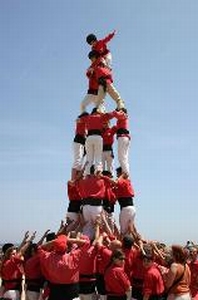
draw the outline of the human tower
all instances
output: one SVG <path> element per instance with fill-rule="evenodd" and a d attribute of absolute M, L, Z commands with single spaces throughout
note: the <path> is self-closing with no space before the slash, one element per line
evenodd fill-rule
<path fill-rule="evenodd" d="M 83 217 L 84 223 L 83 232 L 92 238 L 93 234 L 93 225 L 99 215 L 105 211 L 111 219 L 113 218 L 114 208 L 117 200 L 120 206 L 119 220 L 121 233 L 123 234 L 127 233 L 129 226 L 133 225 L 135 214 L 135 208 L 133 203 L 134 191 L 129 175 L 129 146 L 130 142 L 129 121 L 126 107 L 124 101 L 115 87 L 113 81 L 112 56 L 110 51 L 107 46 L 108 42 L 115 36 L 116 31 L 114 31 L 102 39 L 97 39 L 96 34 L 89 34 L 86 39 L 87 43 L 91 46 L 91 50 L 88 55 L 90 61 L 90 65 L 86 73 L 88 80 L 88 90 L 80 106 L 80 115 L 76 118 L 75 135 L 73 142 L 73 162 L 71 174 L 71 179 L 68 181 L 67 188 L 69 203 L 67 211 L 67 218 L 71 221 L 77 221 L 80 215 Z M 113 177 L 114 172 L 113 167 L 113 145 L 115 135 L 117 139 L 117 158 L 120 166 L 116 169 L 117 175 L 116 181 Z M 115 101 L 116 106 L 113 111 L 107 112 L 105 108 L 105 98 L 107 94 Z M 94 107 L 90 113 L 86 109 L 91 103 Z M 111 126 L 110 120 L 115 119 L 115 125 Z"/>

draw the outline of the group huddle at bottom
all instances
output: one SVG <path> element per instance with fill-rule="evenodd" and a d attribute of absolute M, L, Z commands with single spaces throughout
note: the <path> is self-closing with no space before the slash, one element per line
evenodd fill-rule
<path fill-rule="evenodd" d="M 21 244 L 18 248 L 8 243 L 3 246 L 3 255 L 1 259 L 1 273 L 2 283 L 1 292 L 3 299 L 20 300 L 22 281 L 25 277 L 24 292 L 27 300 L 71 300 L 75 299 L 88 300 L 100 299 L 105 300 L 127 300 L 131 299 L 144 300 L 163 300 L 168 296 L 169 300 L 183 299 L 188 300 L 198 298 L 198 285 L 197 281 L 198 275 L 197 245 L 187 249 L 179 245 L 173 245 L 169 247 L 162 243 L 144 240 L 133 225 L 124 237 L 114 225 L 114 233 L 108 225 L 105 213 L 96 218 L 94 225 L 94 233 L 92 239 L 82 233 L 82 225 L 80 221 L 67 223 L 62 222 L 57 234 L 47 231 L 37 243 L 33 243 L 35 232 L 31 237 L 27 232 Z"/>

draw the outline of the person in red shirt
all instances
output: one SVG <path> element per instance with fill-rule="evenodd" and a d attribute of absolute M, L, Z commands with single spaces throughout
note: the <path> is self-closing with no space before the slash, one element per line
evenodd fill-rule
<path fill-rule="evenodd" d="M 124 235 L 128 232 L 129 226 L 130 223 L 131 227 L 134 223 L 134 219 L 136 214 L 136 210 L 133 203 L 134 191 L 131 180 L 129 179 L 128 175 L 122 172 L 122 168 L 120 167 L 116 169 L 118 178 L 117 180 L 117 184 L 115 189 L 115 193 L 120 206 L 120 212 L 119 216 L 120 228 L 121 234 Z"/>
<path fill-rule="evenodd" d="M 26 298 L 29 300 L 35 300 L 39 299 L 41 290 L 43 286 L 44 282 L 44 277 L 43 277 L 40 265 L 40 259 L 37 251 L 38 245 L 36 244 L 30 244 L 25 254 L 24 270 L 25 274 L 26 290 Z"/>
<path fill-rule="evenodd" d="M 83 113 L 77 117 L 76 121 L 75 136 L 73 142 L 73 162 L 71 178 L 72 180 L 75 179 L 76 173 L 77 171 L 82 170 L 85 153 L 85 143 L 87 131 L 86 130 L 86 125 L 85 121 L 86 117 L 88 114 L 89 113 L 85 112 Z"/>
<path fill-rule="evenodd" d="M 96 263 L 97 268 L 96 281 L 97 291 L 101 300 L 106 300 L 106 293 L 104 275 L 107 268 L 110 264 L 112 253 L 112 251 L 114 251 L 117 249 L 121 249 L 122 243 L 114 237 L 114 239 L 110 240 L 108 235 L 107 234 L 103 232 L 104 233 L 100 235 L 97 241 L 96 245 L 98 252 Z"/>
<path fill-rule="evenodd" d="M 127 234 L 126 236 L 125 234 L 122 240 L 122 250 L 125 256 L 125 262 L 124 269 L 129 279 L 131 280 L 132 275 L 132 271 L 134 260 L 134 253 L 133 249 L 134 241 L 133 237 L 131 235 Z"/>
<path fill-rule="evenodd" d="M 122 251 L 122 250 L 117 249 L 112 253 L 110 265 L 106 268 L 104 276 L 106 290 L 107 292 L 107 300 L 122 300 L 131 299 L 131 290 L 130 281 L 127 275 L 124 270 L 125 257 L 123 252 Z"/>
<path fill-rule="evenodd" d="M 97 51 L 93 50 L 89 53 L 89 55 L 88 56 L 92 63 L 93 70 L 94 72 L 99 85 L 98 88 L 98 93 L 97 98 L 98 96 L 97 102 L 97 106 L 99 106 L 104 100 L 107 92 L 111 98 L 115 101 L 117 105 L 117 109 L 119 109 L 124 108 L 125 104 L 119 93 L 116 89 L 113 83 L 112 71 L 101 61 L 98 62 L 100 63 L 95 63 L 97 62 L 99 57 L 99 53 Z"/>
<path fill-rule="evenodd" d="M 198 300 L 198 251 L 196 247 L 192 246 L 190 249 L 190 259 L 189 266 L 191 273 L 191 278 L 190 289 L 191 295 L 193 299 L 194 300 Z"/>
<path fill-rule="evenodd" d="M 90 174 L 90 169 L 93 164 L 95 165 L 95 171 L 102 171 L 102 152 L 103 146 L 102 133 L 104 121 L 105 122 L 109 120 L 113 117 L 112 113 L 102 113 L 96 108 L 94 108 L 91 113 L 90 115 L 86 116 L 85 122 L 88 133 L 85 144 L 87 163 L 85 167 L 85 175 Z"/>
<path fill-rule="evenodd" d="M 96 219 L 101 213 L 103 208 L 102 206 L 104 197 L 105 197 L 105 179 L 106 181 L 111 180 L 106 177 L 101 177 L 100 174 L 101 173 L 95 174 L 95 170 L 94 166 L 92 166 L 90 172 L 91 170 L 91 174 L 86 176 L 80 180 L 79 179 L 78 186 L 82 199 L 83 208 L 82 210 L 83 216 L 85 223 L 83 230 L 83 233 L 87 235 L 92 239 L 94 235 L 94 231 L 93 224 L 95 223 Z"/>
<path fill-rule="evenodd" d="M 116 31 L 115 29 L 112 33 L 108 34 L 105 38 L 98 40 L 95 34 L 89 34 L 86 38 L 87 43 L 92 47 L 92 50 L 96 50 L 102 58 L 104 58 L 106 64 L 110 69 L 112 66 L 112 56 L 110 51 L 107 47 L 107 43 L 113 38 L 116 33 Z"/>
<path fill-rule="evenodd" d="M 81 113 L 87 112 L 86 111 L 87 105 L 94 104 L 94 106 L 98 106 L 98 108 L 101 112 L 105 112 L 104 102 L 104 98 L 103 101 L 102 99 L 99 105 L 98 102 L 98 90 L 99 84 L 96 75 L 94 71 L 94 64 L 91 64 L 87 70 L 86 75 L 88 79 L 89 85 L 88 83 L 88 88 L 86 96 L 84 98 L 81 103 L 80 107 Z M 99 60 L 101 59 L 98 59 L 97 63 L 99 63 Z"/>
<path fill-rule="evenodd" d="M 95 234 L 95 240 L 94 238 L 93 242 L 90 244 L 89 248 L 84 254 L 81 259 L 79 266 L 79 293 L 80 299 L 85 300 L 92 300 L 94 296 L 96 293 L 96 265 L 97 249 L 95 245 L 97 239 Z M 99 229 L 96 229 L 99 225 L 100 224 L 95 224 L 95 232 Z"/>
<path fill-rule="evenodd" d="M 67 183 L 67 193 L 69 201 L 69 204 L 67 210 L 66 218 L 70 220 L 68 221 L 75 221 L 75 223 L 78 219 L 82 202 L 82 200 L 77 184 L 78 181 L 82 176 L 81 170 L 80 172 L 79 170 L 76 176 L 76 180 L 69 180 Z"/>
<path fill-rule="evenodd" d="M 3 282 L 4 288 L 3 299 L 17 300 L 19 299 L 22 287 L 22 277 L 24 272 L 23 268 L 23 264 L 24 258 L 23 256 L 30 243 L 32 242 L 35 237 L 35 232 L 30 238 L 29 236 L 29 232 L 26 232 L 26 233 L 22 242 L 18 249 L 13 245 L 9 243 L 5 244 L 2 248 L 4 255 L 3 260 L 1 266 L 1 277 Z"/>
<path fill-rule="evenodd" d="M 117 127 L 115 126 L 110 127 L 110 122 L 108 121 L 106 122 L 104 122 L 102 133 L 103 143 L 103 151 L 102 155 L 103 171 L 109 171 L 112 175 L 113 173 L 113 159 L 114 157 L 113 150 L 114 136 L 117 130 Z"/>
<path fill-rule="evenodd" d="M 151 253 L 143 255 L 143 263 L 145 270 L 144 276 L 143 291 L 143 300 L 160 300 L 164 299 L 163 294 L 165 289 L 163 279 L 161 274 L 160 271 L 157 266 L 154 262 L 154 255 Z"/>
<path fill-rule="evenodd" d="M 89 242 L 86 238 L 82 236 L 74 238 L 69 238 L 64 235 L 59 235 L 55 240 L 43 245 L 38 249 L 40 257 L 41 267 L 45 277 L 49 282 L 50 291 L 49 296 L 49 300 L 72 300 L 78 296 L 79 280 L 79 264 L 82 257 L 89 247 Z M 72 246 L 70 251 L 67 250 L 69 249 L 68 245 L 74 244 L 78 247 L 72 248 Z"/>
<path fill-rule="evenodd" d="M 129 149 L 131 137 L 130 138 L 129 125 L 129 120 L 127 112 L 128 111 L 124 108 L 122 108 L 122 109 L 114 111 L 114 116 L 117 120 L 116 126 L 117 128 L 117 132 L 116 130 L 117 136 L 118 148 L 117 153 L 118 151 L 118 160 L 123 172 L 129 175 Z"/>

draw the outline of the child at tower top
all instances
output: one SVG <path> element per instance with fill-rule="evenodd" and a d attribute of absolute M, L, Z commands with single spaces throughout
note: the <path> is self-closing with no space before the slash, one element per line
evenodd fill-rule
<path fill-rule="evenodd" d="M 112 56 L 110 51 L 107 47 L 107 43 L 113 38 L 116 33 L 116 31 L 115 29 L 112 33 L 108 34 L 105 38 L 98 40 L 95 34 L 92 33 L 87 36 L 86 39 L 87 43 L 92 47 L 92 50 L 96 50 L 105 61 L 107 66 L 111 68 L 112 64 Z"/>

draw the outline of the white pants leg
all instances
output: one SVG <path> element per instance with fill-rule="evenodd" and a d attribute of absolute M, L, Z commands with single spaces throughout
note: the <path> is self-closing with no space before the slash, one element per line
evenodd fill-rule
<path fill-rule="evenodd" d="M 99 103 L 98 95 L 88 94 L 84 97 L 84 98 L 82 102 L 81 103 L 81 112 L 84 112 L 85 111 L 87 106 L 91 104 L 94 104 L 92 105 L 97 106 L 100 111 L 104 113 L 106 111 L 105 109 L 104 102 L 104 98 L 102 95 L 102 100 L 101 98 Z"/>
<path fill-rule="evenodd" d="M 106 54 L 104 58 L 105 58 L 105 62 L 108 67 L 111 68 L 112 68 L 112 55 L 110 52 Z"/>
<path fill-rule="evenodd" d="M 106 170 L 112 173 L 113 173 L 113 162 L 112 151 L 103 151 L 102 156 L 103 171 L 104 170 Z"/>
<path fill-rule="evenodd" d="M 3 298 L 7 298 L 13 300 L 19 300 L 20 299 L 20 295 L 19 291 L 15 290 L 8 290 L 3 294 Z"/>
<path fill-rule="evenodd" d="M 73 155 L 74 159 L 73 166 L 74 169 L 80 170 L 82 169 L 84 154 L 84 145 L 83 145 L 79 143 L 73 142 Z"/>
<path fill-rule="evenodd" d="M 129 152 L 129 147 L 130 141 L 128 137 L 124 136 L 125 137 L 118 137 L 118 160 L 123 172 L 129 174 L 129 162 L 128 158 Z"/>
<path fill-rule="evenodd" d="M 72 221 L 77 221 L 78 219 L 78 215 L 79 217 L 78 213 L 74 212 L 67 212 L 66 214 L 66 218 L 67 218 Z"/>
<path fill-rule="evenodd" d="M 26 300 L 38 300 L 40 296 L 40 293 L 39 292 L 31 291 L 27 290 L 26 293 Z"/>
<path fill-rule="evenodd" d="M 83 216 L 85 223 L 85 225 L 83 229 L 83 233 L 88 236 L 92 239 L 94 235 L 94 228 L 93 224 L 95 221 L 97 217 L 102 211 L 102 206 L 98 206 L 84 205 L 83 208 Z"/>
<path fill-rule="evenodd" d="M 122 234 L 126 234 L 128 230 L 129 224 L 130 223 L 134 224 L 134 219 L 136 214 L 136 210 L 134 206 L 126 206 L 128 207 L 123 207 L 120 212 L 119 217 L 120 226 L 120 230 Z"/>
<path fill-rule="evenodd" d="M 119 93 L 116 89 L 112 83 L 111 84 L 107 84 L 107 89 L 106 91 L 112 99 L 116 102 L 117 106 L 117 108 L 124 108 L 124 101 L 121 97 Z"/>
<path fill-rule="evenodd" d="M 79 294 L 79 296 L 80 300 L 93 300 L 94 294 L 94 293 L 90 294 Z"/>
<path fill-rule="evenodd" d="M 95 170 L 102 170 L 102 146 L 103 148 L 102 142 L 103 144 L 102 137 L 99 135 L 91 135 L 87 137 L 85 144 L 86 154 L 87 158 L 87 162 L 88 162 L 85 168 L 85 175 L 90 174 L 90 168 L 94 163 L 95 167 Z"/>

